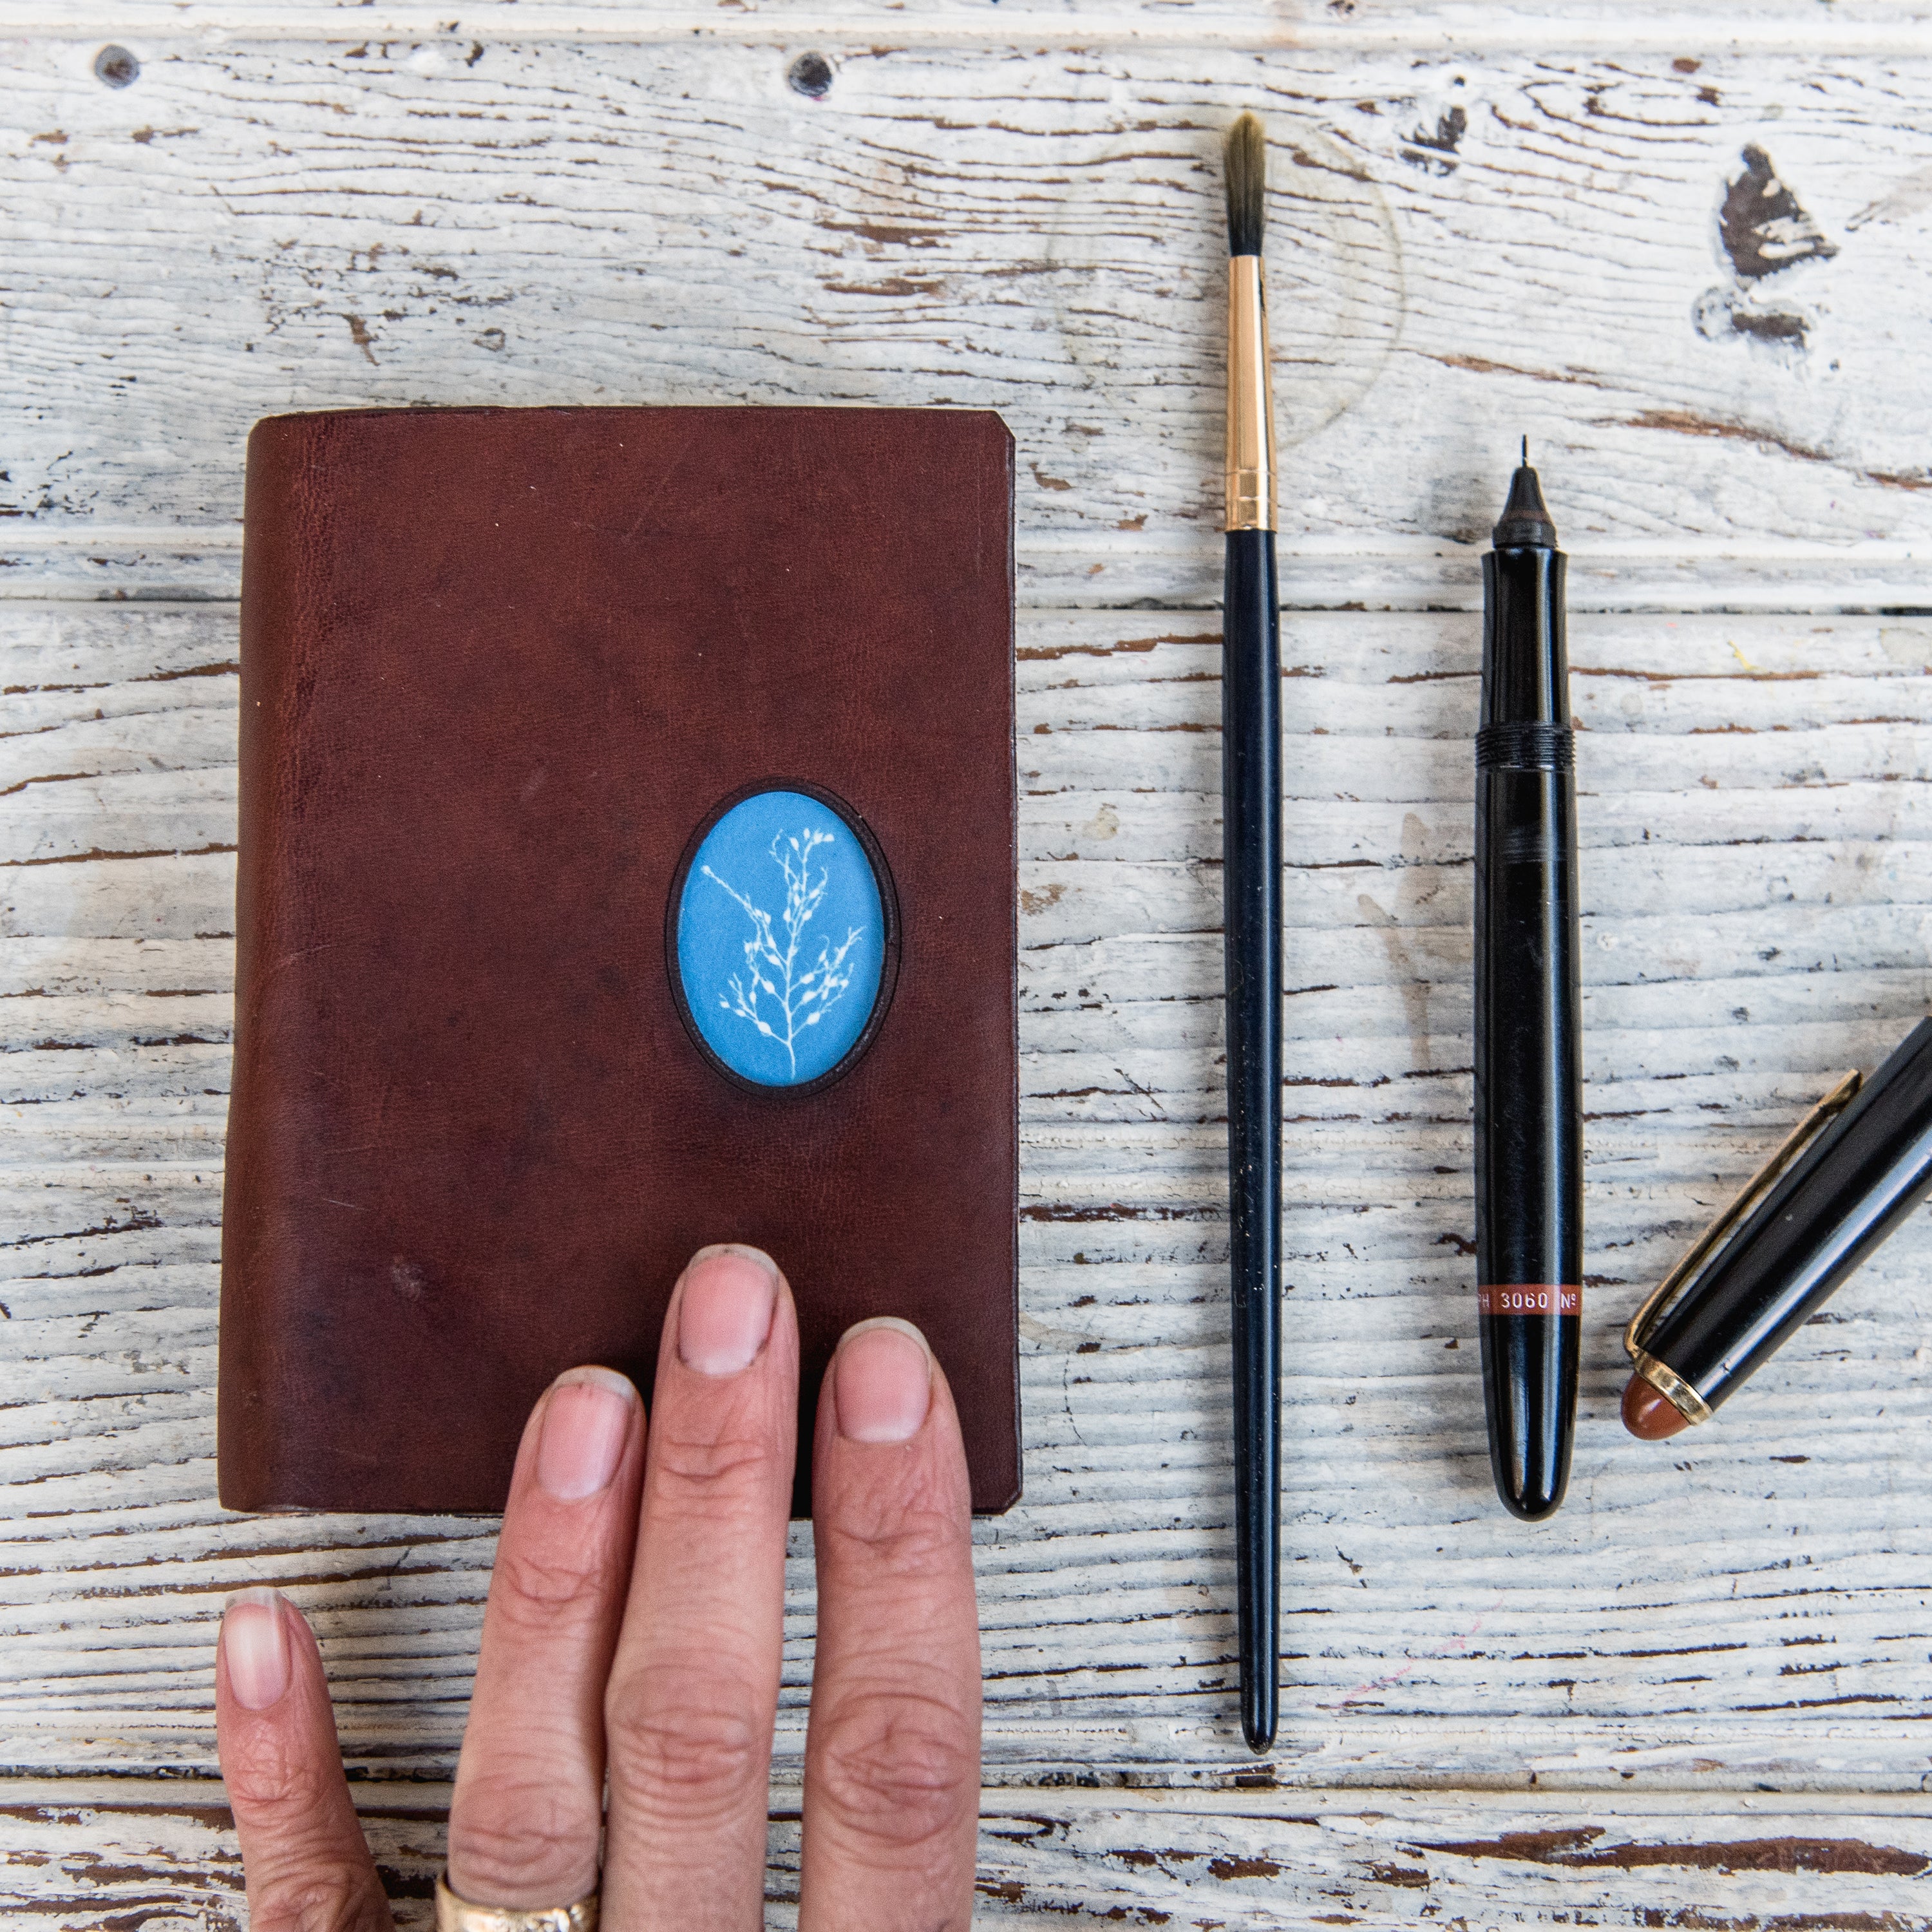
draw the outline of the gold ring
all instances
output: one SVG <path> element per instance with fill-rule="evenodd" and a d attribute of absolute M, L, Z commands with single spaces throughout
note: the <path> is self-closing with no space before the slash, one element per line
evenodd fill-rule
<path fill-rule="evenodd" d="M 1668 1365 L 1640 1347 L 1630 1352 L 1636 1374 L 1666 1397 L 1690 1425 L 1700 1424 L 1710 1420 L 1714 1412 L 1696 1390 Z"/>
<path fill-rule="evenodd" d="M 449 1886 L 446 1870 L 437 1877 L 435 1899 L 436 1932 L 596 1932 L 599 1912 L 599 1894 L 595 1891 L 571 1904 L 542 1908 L 525 1909 L 476 1904 L 460 1898 Z"/>

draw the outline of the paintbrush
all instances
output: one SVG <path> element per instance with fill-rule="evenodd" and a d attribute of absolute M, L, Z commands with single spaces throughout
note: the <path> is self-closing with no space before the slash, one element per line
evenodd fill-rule
<path fill-rule="evenodd" d="M 1278 604 L 1275 551 L 1275 459 L 1263 263 L 1266 147 L 1261 123 L 1244 113 L 1228 134 L 1224 157 L 1229 244 L 1222 704 L 1224 921 L 1231 1215 L 1231 1278 L 1239 1660 L 1243 1734 L 1252 1751 L 1270 1750 L 1277 1728 L 1279 1627 L 1280 1082 L 1282 932 Z"/>

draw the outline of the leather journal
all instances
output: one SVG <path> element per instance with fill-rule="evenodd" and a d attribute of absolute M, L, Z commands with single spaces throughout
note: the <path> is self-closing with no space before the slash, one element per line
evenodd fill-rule
<path fill-rule="evenodd" d="M 230 1508 L 452 1513 L 500 1510 L 527 1410 L 557 1372 L 585 1361 L 621 1366 L 648 1393 L 668 1292 L 697 1247 L 734 1240 L 768 1249 L 794 1285 L 803 1339 L 799 1507 L 819 1377 L 846 1326 L 878 1313 L 917 1322 L 949 1376 L 966 1436 L 976 1508 L 1003 1510 L 1018 1496 L 1012 439 L 996 416 L 971 411 L 730 408 L 379 410 L 286 416 L 258 423 L 248 443 L 242 615 L 237 1017 L 222 1242 L 218 1468 Z"/>

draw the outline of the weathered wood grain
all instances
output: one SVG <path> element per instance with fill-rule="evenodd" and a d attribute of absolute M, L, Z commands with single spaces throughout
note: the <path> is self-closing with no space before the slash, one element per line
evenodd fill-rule
<path fill-rule="evenodd" d="M 1932 1844 L 1923 1806 L 1913 1801 L 1623 1798 L 1614 1819 L 1587 1801 L 1412 1794 L 1310 1790 L 1283 1800 L 1258 1794 L 988 1793 L 982 1814 L 976 1919 L 1016 1928 L 1188 1925 L 1250 1932 L 1344 1924 L 1393 1932 L 1427 1924 L 1616 1924 L 1894 1932 L 1927 1922 Z M 137 1924 L 146 1932 L 241 1932 L 240 1861 L 218 1785 L 74 1780 L 0 1787 L 14 1920 L 63 1932 Z M 400 1928 L 428 1928 L 448 1798 L 446 1786 L 360 1795 L 364 1820 Z M 775 1790 L 766 1888 L 768 1924 L 796 1925 L 800 1835 L 796 1791 Z"/>
<path fill-rule="evenodd" d="M 1022 572 L 1035 595 L 1067 601 L 1207 600 L 1215 589 L 1221 238 L 1215 143 L 1234 104 L 1264 109 L 1276 143 L 1271 256 L 1288 470 L 1283 532 L 1291 596 L 1312 603 L 1466 602 L 1508 452 L 1526 430 L 1543 455 L 1581 578 L 1613 601 L 1728 601 L 1757 562 L 1840 603 L 1912 604 L 1932 524 L 1917 328 L 1932 299 L 1932 153 L 1922 9 L 1888 14 L 1894 53 L 1854 62 L 1778 40 L 1797 9 L 1760 10 L 1756 45 L 1564 50 L 1560 16 L 1526 50 L 1428 52 L 1378 42 L 1395 16 L 1379 7 L 1358 38 L 1240 47 L 1204 41 L 1064 44 L 1083 15 L 1060 15 L 1052 50 L 932 46 L 908 27 L 844 46 L 823 100 L 789 89 L 778 13 L 734 26 L 756 44 L 686 34 L 622 45 L 532 33 L 524 11 L 410 44 L 369 39 L 361 19 L 316 43 L 239 34 L 270 8 L 164 37 L 126 88 L 95 80 L 92 28 L 12 44 L 0 114 L 0 225 L 7 252 L 4 575 L 58 590 L 232 589 L 243 435 L 274 410 L 365 403 L 704 401 L 973 404 L 1000 409 L 1021 442 Z M 1760 166 L 1796 199 L 1775 234 Z"/>
<path fill-rule="evenodd" d="M 1616 1424 L 1615 1324 L 1834 1068 L 1873 1063 L 1928 1003 L 1923 734 L 1932 621 L 1581 618 L 1576 627 L 1586 913 L 1592 1316 L 1576 1486 L 1547 1528 L 1526 1532 L 1500 1516 L 1489 1494 L 1468 1322 L 1467 938 L 1475 626 L 1466 616 L 1327 614 L 1289 630 L 1288 1724 L 1269 1776 L 1286 1782 L 1917 1789 L 1932 1547 L 1920 1452 L 1926 1232 L 1915 1225 L 1718 1424 L 1666 1450 L 1632 1443 Z M 214 1268 L 232 958 L 232 610 L 16 603 L 0 608 L 15 735 L 3 740 L 7 1191 L 0 1726 L 14 1768 L 206 1768 L 208 1642 L 222 1593 L 260 1576 L 283 1580 L 315 1617 L 335 1673 L 346 1744 L 365 1768 L 446 1774 L 460 1718 L 490 1547 L 488 1525 L 412 1520 L 226 1518 L 212 1506 Z M 1022 628 L 1024 1363 L 1029 1496 L 1012 1516 L 980 1526 L 990 1777 L 1222 1782 L 1247 1773 L 1228 1730 L 1222 1138 L 1218 1060 L 1216 645 L 1192 613 L 1029 612 Z M 795 1543 L 782 1762 L 800 1746 L 812 1618 L 802 1533 Z"/>

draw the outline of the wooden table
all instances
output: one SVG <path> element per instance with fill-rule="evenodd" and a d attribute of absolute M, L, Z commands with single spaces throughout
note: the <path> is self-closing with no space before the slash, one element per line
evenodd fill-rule
<path fill-rule="evenodd" d="M 1618 1330 L 1646 1287 L 1839 1068 L 1870 1067 L 1932 1001 L 1932 10 L 1919 0 L 0 0 L 0 644 L 4 650 L 5 1208 L 14 1280 L 0 1292 L 6 1546 L 0 1552 L 6 1924 L 229 1927 L 243 1916 L 209 1721 L 211 1645 L 224 1593 L 256 1580 L 287 1588 L 322 1634 L 345 1743 L 405 1923 L 423 1924 L 491 1553 L 490 1526 L 464 1520 L 241 1517 L 214 1504 L 212 1450 L 220 1165 L 230 1040 L 235 778 L 232 765 L 243 440 L 256 417 L 290 408 L 436 402 L 961 404 L 1000 410 L 1018 438 L 1025 1501 L 978 1529 L 988 1730 L 981 1915 L 988 1924 L 1516 1924 L 1866 1929 L 1932 1924 L 1932 1238 L 1903 1232 L 1720 1420 L 1666 1448 L 1628 1438 Z M 1570 554 L 1583 861 L 1589 1291 L 1582 1420 L 1570 1498 L 1540 1528 L 1508 1520 L 1490 1490 L 1472 1322 L 1468 980 L 1478 556 L 1526 432 Z M 1238 110 L 1265 113 L 1273 139 L 1289 849 L 1285 1720 L 1280 1749 L 1250 1761 L 1232 1724 L 1216 591 L 1222 243 L 1217 146 Z M 808 1534 L 796 1533 L 775 1787 L 770 1916 L 793 1922 L 796 1780 L 812 1640 Z"/>

